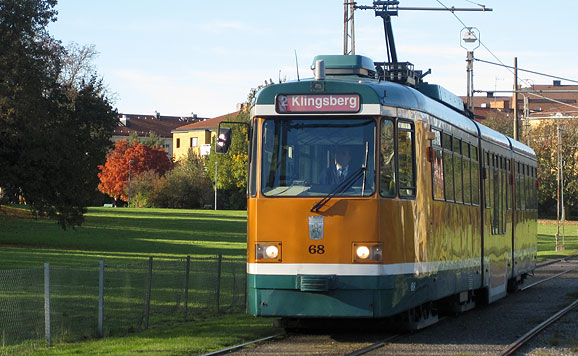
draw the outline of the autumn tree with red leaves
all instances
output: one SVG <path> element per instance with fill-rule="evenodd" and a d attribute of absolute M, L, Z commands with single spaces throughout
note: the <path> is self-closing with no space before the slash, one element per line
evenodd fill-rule
<path fill-rule="evenodd" d="M 98 189 L 102 192 L 112 197 L 116 200 L 119 198 L 128 201 L 127 188 L 129 180 L 129 165 L 131 178 L 133 178 L 144 172 L 153 171 L 159 175 L 163 175 L 171 168 L 172 164 L 165 151 L 159 147 L 152 147 L 140 144 L 135 139 L 130 146 L 127 140 L 121 140 L 116 142 L 113 150 L 108 154 L 106 164 L 99 166 L 100 172 L 98 175 L 100 182 Z"/>

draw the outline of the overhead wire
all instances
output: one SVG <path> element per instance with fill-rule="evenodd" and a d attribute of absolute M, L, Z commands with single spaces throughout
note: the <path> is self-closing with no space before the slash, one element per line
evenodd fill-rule
<path fill-rule="evenodd" d="M 478 38 L 480 45 L 488 51 L 500 64 L 494 63 L 487 61 L 483 61 L 478 59 L 474 59 L 481 62 L 485 62 L 490 64 L 499 65 L 505 68 L 513 75 L 515 75 L 512 67 L 505 64 Z M 573 105 L 556 100 L 539 94 L 533 93 L 527 93 L 527 94 L 547 100 L 551 101 L 555 103 L 578 109 L 578 106 Z M 461 19 L 457 14 L 439 0 L 436 0 L 439 4 L 447 10 L 451 12 L 452 14 L 464 27 L 468 27 Z M 566 79 L 566 78 L 557 77 L 555 78 L 577 83 L 578 81 Z M 528 86 L 532 86 L 527 80 L 522 78 L 523 79 L 519 79 Z M 552 77 L 556 77 L 540 73 L 536 72 L 532 74 L 539 74 Z M 479 4 L 473 3 L 479 6 L 486 7 Z M 525 71 L 532 73 L 532 71 L 524 70 Z M 464 0 L 472 3 L 472 1 Z M 516 87 L 515 90 L 519 90 Z"/>
<path fill-rule="evenodd" d="M 516 70 L 521 71 L 529 73 L 538 75 L 552 78 L 566 81 L 574 83 L 578 83 L 578 80 L 575 80 L 557 76 L 543 73 L 535 71 L 519 68 Z M 479 61 L 480 62 L 494 65 L 501 66 L 511 69 L 514 69 L 514 67 L 509 66 L 502 63 L 501 64 L 484 60 L 476 58 L 474 58 L 475 61 Z"/>

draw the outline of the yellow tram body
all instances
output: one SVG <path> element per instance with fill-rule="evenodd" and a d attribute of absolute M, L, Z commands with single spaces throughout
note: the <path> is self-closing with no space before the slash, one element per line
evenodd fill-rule
<path fill-rule="evenodd" d="M 248 282 L 248 309 L 251 314 L 289 318 L 379 318 L 406 313 L 422 318 L 431 316 L 442 301 L 463 307 L 476 299 L 491 302 L 502 297 L 536 267 L 536 158 L 531 149 L 468 118 L 450 94 L 435 86 L 424 85 L 419 90 L 359 74 L 372 72 L 367 58 L 359 56 L 321 56 L 332 76 L 265 87 L 257 97 L 252 116 L 249 178 L 247 264 Z M 348 183 L 337 183 L 321 189 L 324 173 L 338 160 L 335 146 L 347 147 L 362 163 Z"/>

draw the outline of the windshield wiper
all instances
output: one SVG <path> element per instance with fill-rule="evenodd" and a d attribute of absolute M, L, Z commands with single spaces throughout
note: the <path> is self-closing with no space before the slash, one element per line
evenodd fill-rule
<path fill-rule="evenodd" d="M 365 161 L 363 166 L 357 170 L 351 175 L 347 177 L 344 181 L 339 184 L 329 193 L 321 200 L 313 205 L 310 211 L 317 213 L 325 205 L 335 196 L 344 192 L 351 188 L 356 181 L 363 176 L 362 191 L 361 196 L 365 195 L 364 194 L 366 177 L 367 166 L 368 160 L 368 144 L 366 141 L 366 146 Z"/>

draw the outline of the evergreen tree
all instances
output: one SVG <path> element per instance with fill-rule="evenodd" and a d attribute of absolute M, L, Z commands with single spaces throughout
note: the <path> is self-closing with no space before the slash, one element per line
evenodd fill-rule
<path fill-rule="evenodd" d="M 103 84 L 93 76 L 90 80 L 66 84 L 60 80 L 66 49 L 49 35 L 46 25 L 56 20 L 55 0 L 3 0 L 0 4 L 0 186 L 13 195 L 21 195 L 36 212 L 57 219 L 61 227 L 80 225 L 83 220 L 83 215 L 95 192 L 98 181 L 96 175 L 98 164 L 104 162 L 110 139 L 117 122 L 117 116 L 104 92 Z"/>

